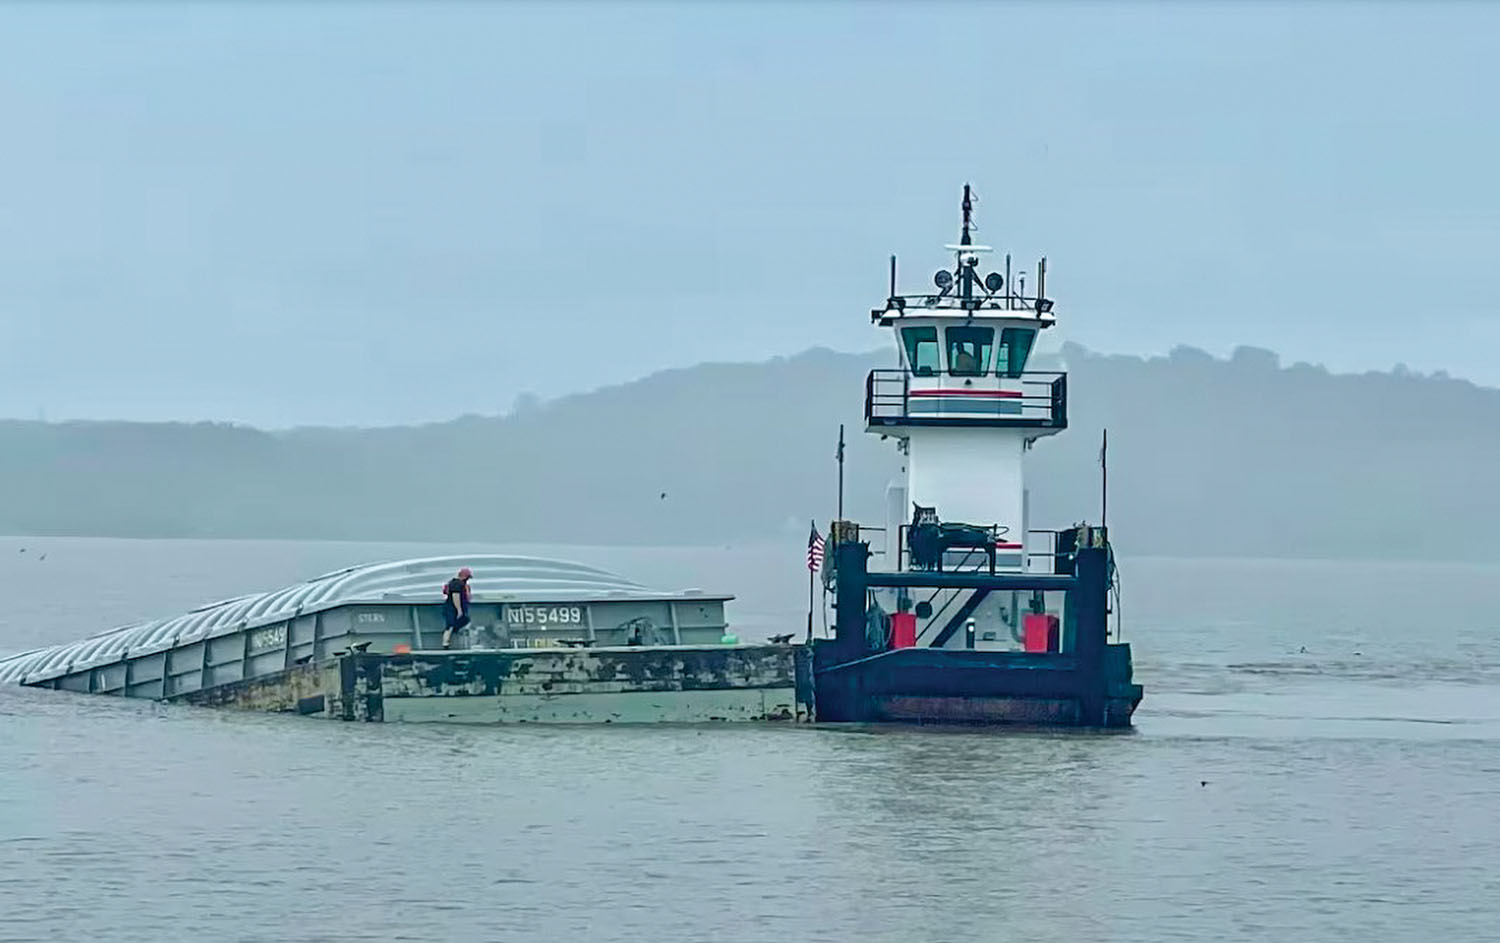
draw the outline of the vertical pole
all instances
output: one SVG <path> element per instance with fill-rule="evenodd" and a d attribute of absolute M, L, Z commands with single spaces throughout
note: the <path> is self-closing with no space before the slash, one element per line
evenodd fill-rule
<path fill-rule="evenodd" d="M 808 600 L 806 639 L 810 642 L 812 640 L 813 624 L 814 577 L 814 572 L 809 566 L 808 573 Z"/>
<path fill-rule="evenodd" d="M 838 512 L 837 519 L 841 521 L 844 519 L 844 457 L 845 451 L 844 424 L 840 424 L 839 440 L 837 453 L 838 469 Z"/>
<path fill-rule="evenodd" d="M 1107 527 L 1107 427 L 1102 434 L 1100 457 L 1101 473 L 1101 528 Z"/>
<path fill-rule="evenodd" d="M 808 570 L 808 600 L 806 634 L 808 644 L 812 640 L 814 608 L 814 582 L 815 572 L 812 565 L 812 544 L 813 536 L 816 532 L 816 522 L 811 520 L 809 537 L 808 556 L 806 562 Z M 827 542 L 825 543 L 825 554 L 828 550 Z"/>
<path fill-rule="evenodd" d="M 971 301 L 974 276 L 973 266 L 964 262 L 962 250 L 959 255 L 959 263 L 960 293 L 965 309 L 969 309 L 969 302 Z M 961 246 L 969 246 L 971 242 L 970 234 L 971 224 L 971 202 L 970 185 L 965 184 L 962 204 L 963 216 L 963 229 L 960 241 Z"/>

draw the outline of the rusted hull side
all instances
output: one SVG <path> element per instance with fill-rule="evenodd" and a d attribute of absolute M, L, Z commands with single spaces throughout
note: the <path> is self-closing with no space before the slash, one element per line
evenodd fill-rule
<path fill-rule="evenodd" d="M 798 651 L 787 645 L 693 647 L 637 647 L 609 649 L 489 650 L 422 652 L 405 654 L 345 653 L 323 663 L 303 665 L 258 678 L 183 694 L 171 700 L 205 706 L 306 714 L 350 721 L 380 722 L 517 723 L 621 723 L 809 720 L 808 697 L 798 700 Z"/>
<path fill-rule="evenodd" d="M 339 710 L 340 679 L 338 661 L 310 664 L 298 666 L 260 678 L 219 685 L 168 698 L 169 701 L 203 706 L 258 711 L 322 715 Z"/>

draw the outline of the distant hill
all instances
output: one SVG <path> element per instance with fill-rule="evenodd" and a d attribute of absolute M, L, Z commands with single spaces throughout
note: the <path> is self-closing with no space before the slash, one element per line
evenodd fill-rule
<path fill-rule="evenodd" d="M 862 432 L 863 374 L 889 357 L 814 351 L 765 363 L 700 365 L 545 403 L 530 402 L 505 417 L 469 417 L 417 427 L 267 431 L 217 424 L 0 422 L 0 532 L 15 534 L 676 543 L 702 543 L 784 533 L 802 535 L 809 517 L 824 522 L 834 513 L 837 424 L 848 425 L 848 515 L 878 523 L 885 483 L 897 467 L 891 447 Z M 1062 353 L 1070 372 L 1071 429 L 1030 453 L 1033 527 L 1098 517 L 1098 430 L 1110 428 L 1110 521 L 1117 545 L 1131 553 L 1496 558 L 1500 500 L 1493 478 L 1500 447 L 1500 392 L 1445 377 L 1395 372 L 1337 376 L 1305 363 L 1283 368 L 1271 352 L 1243 347 L 1226 361 L 1186 347 L 1153 359 L 1098 355 L 1070 345 Z"/>

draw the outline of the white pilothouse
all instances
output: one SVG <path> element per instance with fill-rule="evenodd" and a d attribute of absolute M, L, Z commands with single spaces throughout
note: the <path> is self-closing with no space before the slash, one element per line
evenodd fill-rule
<path fill-rule="evenodd" d="M 884 308 L 872 311 L 872 322 L 891 330 L 900 357 L 900 368 L 872 371 L 867 381 L 866 430 L 895 440 L 903 456 L 903 473 L 888 487 L 884 567 L 893 570 L 926 569 L 1013 572 L 1053 568 L 1051 532 L 1030 534 L 1024 471 L 1025 453 L 1038 438 L 1062 431 L 1067 425 L 1066 374 L 1027 370 L 1039 333 L 1054 325 L 1053 302 L 1045 294 L 1046 260 L 1039 262 L 1031 296 L 1013 284 L 1008 254 L 1002 271 L 984 271 L 991 247 L 973 243 L 972 194 L 965 186 L 960 240 L 945 247 L 954 254 L 954 267 L 936 272 L 933 291 L 921 294 L 897 294 L 894 256 L 891 267 L 891 293 Z M 965 601 L 973 594 L 950 590 L 938 593 L 917 608 L 919 644 L 1014 649 L 1022 644 L 1022 609 L 1031 603 L 1006 593 Z M 953 630 L 972 619 L 977 638 Z M 907 601 L 892 596 L 882 601 L 900 611 Z"/>

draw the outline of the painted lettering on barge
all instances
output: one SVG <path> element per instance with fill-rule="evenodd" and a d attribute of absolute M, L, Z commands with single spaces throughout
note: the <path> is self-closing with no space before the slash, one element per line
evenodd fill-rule
<path fill-rule="evenodd" d="M 534 627 L 543 629 L 554 628 L 568 628 L 582 625 L 584 621 L 583 607 L 577 606 L 553 605 L 523 605 L 511 604 L 506 606 L 505 620 L 511 628 Z"/>
<path fill-rule="evenodd" d="M 287 626 L 282 624 L 254 630 L 250 634 L 250 649 L 254 651 L 264 649 L 284 646 L 286 641 Z"/>

